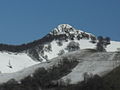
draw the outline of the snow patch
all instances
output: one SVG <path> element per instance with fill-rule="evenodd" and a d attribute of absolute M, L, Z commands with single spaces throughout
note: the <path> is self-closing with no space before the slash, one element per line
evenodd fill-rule
<path fill-rule="evenodd" d="M 0 71 L 3 73 L 11 73 L 24 69 L 28 67 L 39 63 L 40 62 L 36 62 L 30 58 L 27 54 L 23 53 L 17 54 L 12 53 L 10 54 L 6 52 L 0 52 Z M 10 65 L 11 67 L 12 68 L 9 67 Z"/>

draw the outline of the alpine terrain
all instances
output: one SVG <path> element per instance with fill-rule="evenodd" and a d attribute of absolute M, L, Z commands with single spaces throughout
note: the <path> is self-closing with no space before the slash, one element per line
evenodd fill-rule
<path fill-rule="evenodd" d="M 90 83 L 94 82 L 96 80 L 102 80 L 106 83 L 104 80 L 108 81 L 107 80 L 107 75 L 112 77 L 112 72 L 118 68 L 119 68 L 120 62 L 120 42 L 110 40 L 110 38 L 106 36 L 106 37 L 99 36 L 99 37 L 95 36 L 94 34 L 90 33 L 77 29 L 76 29 L 68 24 L 62 24 L 50 31 L 47 35 L 42 38 L 29 43 L 27 43 L 20 45 L 16 45 L 0 44 L 0 90 L 58 90 L 58 88 L 54 88 L 52 87 L 60 86 L 64 87 L 64 88 L 59 89 L 62 90 L 70 90 L 70 88 L 65 88 L 66 87 L 69 86 L 71 87 L 71 90 L 106 90 L 105 88 L 100 89 L 96 86 L 94 89 L 91 87 L 88 89 L 83 86 L 88 85 L 89 88 Z M 76 86 L 71 86 L 70 85 L 78 85 L 79 89 L 77 88 L 75 89 Z M 118 90 L 116 89 L 110 89 L 111 87 L 108 89 L 111 90 Z M 102 87 L 101 83 L 100 82 L 100 87 Z M 90 85 L 94 85 L 94 83 Z"/>

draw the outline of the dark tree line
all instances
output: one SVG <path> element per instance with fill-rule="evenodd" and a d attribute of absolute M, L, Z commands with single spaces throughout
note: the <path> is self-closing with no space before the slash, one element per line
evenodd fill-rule
<path fill-rule="evenodd" d="M 41 39 L 37 40 L 35 40 L 32 42 L 24 44 L 18 45 L 14 45 L 4 44 L 0 44 L 0 51 L 6 51 L 15 52 L 19 52 L 33 48 L 39 45 L 39 49 L 42 49 L 44 44 L 47 43 L 51 42 L 52 40 L 56 40 L 60 39 L 58 40 L 62 39 L 66 38 L 63 36 L 65 35 L 60 35 L 54 36 L 50 34 L 47 35 Z M 64 38 L 63 38 L 63 37 L 64 37 Z"/>
<path fill-rule="evenodd" d="M 44 43 L 52 41 L 54 38 L 50 35 L 49 34 L 47 35 L 41 39 L 37 40 L 34 41 L 26 44 L 16 45 L 2 44 L 0 44 L 0 51 L 5 51 L 16 52 L 20 52 L 24 50 L 30 49 L 38 45 L 41 45 L 41 49 L 42 48 L 42 44 L 44 44 Z"/>

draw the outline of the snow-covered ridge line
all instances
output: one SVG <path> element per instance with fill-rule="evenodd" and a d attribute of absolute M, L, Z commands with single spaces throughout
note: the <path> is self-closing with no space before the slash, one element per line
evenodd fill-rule
<path fill-rule="evenodd" d="M 78 30 L 71 26 L 72 25 L 66 24 L 59 24 L 61 25 L 57 25 L 59 26 L 55 28 L 51 31 L 53 32 L 49 32 L 52 34 L 55 30 L 56 32 L 56 34 L 66 34 L 68 32 L 77 34 L 76 33 L 84 32 L 82 30 Z"/>
<path fill-rule="evenodd" d="M 88 38 L 93 39 L 93 38 L 96 39 L 96 36 L 90 33 L 85 32 L 81 30 L 76 29 L 70 25 L 68 24 L 59 24 L 61 25 L 57 25 L 59 26 L 55 28 L 49 33 L 52 35 L 62 35 L 62 34 L 67 36 L 72 35 L 76 36 L 74 37 L 80 36 L 81 38 L 85 38 L 83 37 L 90 39 Z"/>

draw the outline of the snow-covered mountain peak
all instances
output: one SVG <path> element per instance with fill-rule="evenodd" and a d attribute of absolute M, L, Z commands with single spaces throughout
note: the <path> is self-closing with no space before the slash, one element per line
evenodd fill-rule
<path fill-rule="evenodd" d="M 83 32 L 82 30 L 78 30 L 71 26 L 72 25 L 66 24 L 61 24 L 59 25 L 55 28 L 52 30 L 51 34 L 58 35 L 63 34 L 67 34 L 74 33 L 75 34 Z"/>
<path fill-rule="evenodd" d="M 67 24 L 62 24 L 58 25 L 58 28 L 73 28 L 71 25 Z"/>
<path fill-rule="evenodd" d="M 57 36 L 62 36 L 63 38 L 63 36 L 67 38 L 68 37 L 73 37 L 81 39 L 84 39 L 82 38 L 87 39 L 96 40 L 96 36 L 90 33 L 88 33 L 84 31 L 76 29 L 72 26 L 68 24 L 61 24 L 59 25 L 50 32 L 50 35 Z"/>

